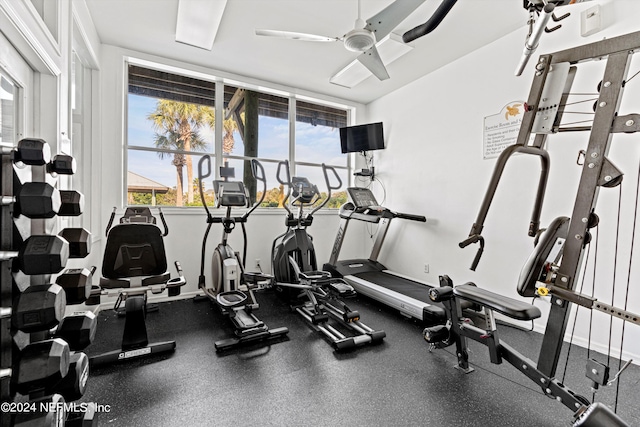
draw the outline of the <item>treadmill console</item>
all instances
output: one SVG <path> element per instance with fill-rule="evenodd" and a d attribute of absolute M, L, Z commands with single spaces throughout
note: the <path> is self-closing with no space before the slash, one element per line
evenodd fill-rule
<path fill-rule="evenodd" d="M 379 206 L 378 203 L 373 194 L 368 188 L 352 187 L 347 188 L 348 193 L 356 208 L 360 208 L 375 207 Z"/>
<path fill-rule="evenodd" d="M 239 181 L 214 180 L 213 182 L 213 186 L 216 197 L 219 201 L 220 206 L 245 206 L 247 203 L 247 198 L 243 182 Z"/>

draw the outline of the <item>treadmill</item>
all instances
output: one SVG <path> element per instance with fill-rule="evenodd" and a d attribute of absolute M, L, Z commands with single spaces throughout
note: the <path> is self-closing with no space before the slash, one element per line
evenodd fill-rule
<path fill-rule="evenodd" d="M 398 310 L 403 315 L 417 319 L 428 325 L 444 324 L 446 320 L 445 311 L 441 304 L 432 302 L 428 295 L 431 285 L 389 270 L 377 260 L 392 219 L 397 218 L 423 222 L 427 219 L 423 216 L 394 212 L 378 204 L 372 192 L 368 188 L 350 187 L 347 191 L 351 200 L 340 208 L 340 223 L 329 261 L 323 266 L 323 270 L 328 271 L 335 277 L 344 278 L 357 292 Z M 339 260 L 339 255 L 349 223 L 351 219 L 380 224 L 371 253 L 368 259 Z"/>

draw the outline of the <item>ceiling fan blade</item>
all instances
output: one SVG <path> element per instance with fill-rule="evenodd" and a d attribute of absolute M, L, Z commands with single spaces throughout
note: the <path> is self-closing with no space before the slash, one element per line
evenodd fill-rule
<path fill-rule="evenodd" d="M 367 68 L 380 80 L 384 80 L 389 79 L 389 75 L 383 63 L 375 46 L 375 45 L 357 57 L 358 61 L 359 61 Z"/>
<path fill-rule="evenodd" d="M 373 32 L 378 42 L 392 31 L 426 0 L 397 0 L 381 11 L 367 20 L 365 28 Z"/>
<path fill-rule="evenodd" d="M 276 30 L 260 29 L 256 29 L 254 34 L 261 36 L 267 36 L 284 38 L 296 40 L 310 41 L 329 42 L 339 41 L 341 38 L 317 35 L 304 33 Z"/>

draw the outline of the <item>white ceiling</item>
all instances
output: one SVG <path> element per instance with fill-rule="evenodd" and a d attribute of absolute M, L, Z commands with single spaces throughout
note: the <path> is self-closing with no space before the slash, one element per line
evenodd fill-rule
<path fill-rule="evenodd" d="M 524 44 L 527 12 L 522 6 L 522 0 L 459 0 L 435 31 L 412 42 L 414 50 L 388 66 L 390 80 L 380 81 L 373 76 L 351 89 L 329 84 L 329 77 L 355 59 L 357 54 L 346 50 L 341 42 L 325 43 L 300 41 L 256 36 L 253 29 L 273 29 L 340 37 L 353 28 L 357 13 L 357 0 L 228 0 L 213 47 L 210 51 L 175 42 L 176 19 L 179 0 L 85 0 L 102 43 L 117 46 L 230 73 L 366 104 L 456 59 L 521 27 Z M 427 21 L 440 4 L 440 0 L 427 0 L 413 14 L 398 26 L 394 32 L 400 34 Z M 362 16 L 365 20 L 390 4 L 394 0 L 362 0 Z M 511 56 L 515 67 L 522 52 L 504 53 Z"/>

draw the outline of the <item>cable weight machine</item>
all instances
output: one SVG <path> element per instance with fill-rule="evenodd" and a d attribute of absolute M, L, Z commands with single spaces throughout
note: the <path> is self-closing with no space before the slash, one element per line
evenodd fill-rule
<path fill-rule="evenodd" d="M 467 239 L 459 243 L 462 248 L 478 242 L 479 249 L 472 264 L 472 270 L 477 266 L 484 249 L 483 226 L 505 166 L 513 154 L 520 153 L 539 156 L 541 160 L 541 172 L 528 234 L 537 238 L 537 244 L 521 273 L 517 288 L 521 296 L 551 296 L 551 307 L 537 362 L 533 362 L 499 339 L 494 317 L 494 311 L 516 320 L 532 320 L 541 316 L 540 310 L 533 305 L 485 290 L 470 283 L 456 286 L 448 276 L 441 277 L 440 287 L 431 288 L 429 296 L 432 300 L 443 304 L 449 320 L 447 324 L 424 329 L 425 339 L 437 348 L 455 345 L 459 370 L 470 372 L 467 340 L 471 339 L 488 347 L 491 363 L 498 364 L 505 360 L 542 388 L 544 393 L 573 411 L 575 426 L 626 426 L 625 422 L 604 404 L 590 401 L 574 392 L 555 377 L 569 319 L 571 303 L 640 325 L 640 315 L 619 307 L 601 301 L 576 289 L 586 251 L 593 238 L 590 230 L 597 227 L 599 220 L 595 208 L 600 188 L 616 188 L 622 181 L 622 172 L 607 158 L 614 133 L 634 133 L 640 131 L 640 114 L 618 115 L 624 89 L 630 79 L 627 75 L 632 56 L 640 47 L 640 31 L 625 35 L 541 56 L 535 66 L 536 70 L 516 144 L 506 149 L 499 158 L 478 214 Z M 571 217 L 559 217 L 544 231 L 540 233 L 540 217 L 549 171 L 548 154 L 544 148 L 547 135 L 567 131 L 590 131 L 587 149 L 580 153 L 584 161 Z M 561 122 L 579 64 L 592 60 L 606 61 L 594 108 L 594 118 L 591 126 L 565 126 Z M 615 382 L 630 362 L 626 363 L 610 381 L 608 366 L 589 360 L 587 364 L 587 376 L 595 388 Z M 486 325 L 482 327 L 462 322 L 461 301 L 477 304 L 485 308 Z M 529 143 L 532 133 L 536 137 Z"/>

